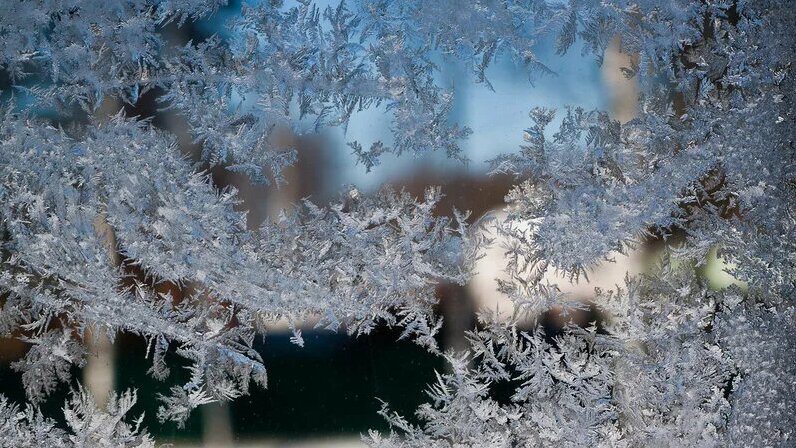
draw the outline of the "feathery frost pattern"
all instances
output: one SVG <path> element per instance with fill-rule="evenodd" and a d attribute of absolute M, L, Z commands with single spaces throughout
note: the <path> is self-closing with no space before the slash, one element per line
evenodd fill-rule
<path fill-rule="evenodd" d="M 40 447 L 56 448 L 65 447 L 92 447 L 103 448 L 126 447 L 155 448 L 156 444 L 146 432 L 140 430 L 140 420 L 131 424 L 123 420 L 136 402 L 137 397 L 135 391 L 128 391 L 119 396 L 111 395 L 105 409 L 96 408 L 92 395 L 81 389 L 72 392 L 72 396 L 67 402 L 63 409 L 68 430 L 58 429 L 54 421 L 45 417 L 34 407 L 27 406 L 23 411 L 15 404 L 9 402 L 4 396 L 0 395 L 0 438 L 4 446 L 25 448 Z"/>
<path fill-rule="evenodd" d="M 796 31 L 796 12 L 787 1 L 616 0 L 607 2 L 524 0 L 350 0 L 322 9 L 310 0 L 267 0 L 244 6 L 222 34 L 178 45 L 163 35 L 166 27 L 211 18 L 224 0 L 41 1 L 0 3 L 0 70 L 14 88 L 0 98 L 0 334 L 29 344 L 29 352 L 12 366 L 21 374 L 29 402 L 21 407 L 0 397 L 0 440 L 15 446 L 156 446 L 151 437 L 124 418 L 137 400 L 133 391 L 112 397 L 104 411 L 78 386 L 64 408 L 67 429 L 40 413 L 37 406 L 87 360 L 92 332 L 137 334 L 148 340 L 152 376 L 163 380 L 171 374 L 164 355 L 171 349 L 189 363 L 190 380 L 162 398 L 158 418 L 183 423 L 196 406 L 246 395 L 250 386 L 267 387 L 267 369 L 252 343 L 270 321 L 288 320 L 297 346 L 304 344 L 297 324 L 313 317 L 321 328 L 365 335 L 378 325 L 401 326 L 404 335 L 450 361 L 413 419 L 381 410 L 393 430 L 363 437 L 371 446 L 416 447 L 604 446 L 609 447 L 789 446 L 796 442 L 796 156 L 794 149 L 794 52 L 788 37 Z M 639 80 L 639 116 L 622 124 L 606 112 L 573 106 L 560 112 L 529 105 L 531 122 L 521 150 L 492 159 L 490 170 L 517 178 L 505 202 L 506 221 L 481 220 L 478 225 L 503 241 L 508 269 L 498 288 L 515 302 L 514 315 L 507 321 L 485 311 L 465 353 L 441 352 L 434 338 L 442 323 L 435 311 L 435 286 L 442 282 L 467 283 L 480 250 L 494 242 L 468 226 L 468 215 L 435 209 L 444 191 L 430 187 L 422 199 L 389 189 L 368 197 L 352 186 L 326 208 L 304 201 L 250 230 L 235 190 L 217 188 L 201 166 L 219 166 L 275 188 L 287 182 L 281 171 L 297 161 L 296 150 L 278 141 L 283 130 L 299 135 L 347 125 L 355 114 L 367 109 L 382 109 L 390 119 L 391 142 L 349 142 L 365 171 L 375 167 L 382 155 L 438 151 L 465 162 L 460 144 L 472 131 L 449 120 L 453 91 L 440 83 L 435 58 L 456 58 L 472 69 L 472 80 L 491 90 L 487 69 L 503 57 L 526 67 L 529 78 L 555 75 L 532 50 L 549 42 L 560 55 L 579 45 L 600 63 L 613 39 L 633 58 L 624 75 Z M 542 279 L 552 269 L 579 279 L 613 253 L 628 251 L 654 238 L 664 243 L 657 266 L 609 291 L 597 290 L 593 303 L 601 319 L 584 327 L 570 324 L 559 334 L 547 334 L 532 323 L 552 308 L 567 313 L 584 306 Z M 162 111 L 182 116 L 201 151 L 201 165 L 181 154 L 177 136 L 146 119 L 100 113 L 106 103 L 137 105 L 145 95 L 155 97 Z M 711 291 L 696 271 L 716 248 L 740 285 Z M 180 297 L 154 286 L 179 286 Z"/>

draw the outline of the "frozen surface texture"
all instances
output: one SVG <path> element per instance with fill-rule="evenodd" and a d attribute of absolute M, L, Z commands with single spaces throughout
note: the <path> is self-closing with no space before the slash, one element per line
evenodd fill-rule
<path fill-rule="evenodd" d="M 149 341 L 153 377 L 166 378 L 170 373 L 163 356 L 171 347 L 190 364 L 190 381 L 163 398 L 159 418 L 182 423 L 196 406 L 246 394 L 251 383 L 266 387 L 266 368 L 251 342 L 269 321 L 286 320 L 293 326 L 312 315 L 321 327 L 362 335 L 378 325 L 401 325 L 405 336 L 438 353 L 435 286 L 441 282 L 465 283 L 484 241 L 468 228 L 465 214 L 447 218 L 434 209 L 443 192 L 431 187 L 421 199 L 394 190 L 366 197 L 352 186 L 327 208 L 306 201 L 251 230 L 234 189 L 221 189 L 177 148 L 177 137 L 148 120 L 98 112 L 109 102 L 136 104 L 145 94 L 155 95 L 161 107 L 185 118 L 205 166 L 221 166 L 277 188 L 286 181 L 281 171 L 296 161 L 296 151 L 277 142 L 280 129 L 299 134 L 346 124 L 360 110 L 383 107 L 390 122 L 391 142 L 349 143 L 366 171 L 379 163 L 380 155 L 440 151 L 455 159 L 467 159 L 458 146 L 471 130 L 449 120 L 453 92 L 438 81 L 435 57 L 457 58 L 472 69 L 472 81 L 491 89 L 486 69 L 499 57 L 527 66 L 529 77 L 550 75 L 532 50 L 541 42 L 553 41 L 559 54 L 577 44 L 601 62 L 609 43 L 617 37 L 633 62 L 624 71 L 640 83 L 639 115 L 623 125 L 604 111 L 532 109 L 522 150 L 493 159 L 492 170 L 517 176 L 506 202 L 507 219 L 491 227 L 507 241 L 508 275 L 499 288 L 515 302 L 515 317 L 505 322 L 483 314 L 479 329 L 469 333 L 470 353 L 447 353 L 451 366 L 429 390 L 431 402 L 419 408 L 417 425 L 383 408 L 393 432 L 365 436 L 368 444 L 390 447 L 631 446 L 789 446 L 796 443 L 796 247 L 796 175 L 794 145 L 793 5 L 786 1 L 718 1 L 354 0 L 321 9 L 308 0 L 285 4 L 277 0 L 246 4 L 221 35 L 177 45 L 163 36 L 164 27 L 213 17 L 222 1 L 125 0 L 0 2 L 0 68 L 14 92 L 3 92 L 0 120 L 0 333 L 31 345 L 17 364 L 30 402 L 22 408 L 0 400 L 0 440 L 13 446 L 122 446 L 154 446 L 153 440 L 126 417 L 136 394 L 124 392 L 99 410 L 79 387 L 63 408 L 68 428 L 59 429 L 35 407 L 87 357 L 86 339 L 92 331 L 137 333 Z M 572 325 L 555 338 L 516 322 L 549 310 L 583 306 L 541 280 L 548 268 L 579 277 L 612 252 L 623 252 L 653 236 L 667 242 L 658 267 L 594 299 L 604 321 L 585 328 Z M 715 247 L 743 287 L 709 290 L 695 270 Z M 180 298 L 152 286 L 166 283 L 180 287 Z M 557 130 L 549 129 L 556 114 L 564 118 Z M 301 331 L 295 328 L 293 342 L 302 346 Z"/>

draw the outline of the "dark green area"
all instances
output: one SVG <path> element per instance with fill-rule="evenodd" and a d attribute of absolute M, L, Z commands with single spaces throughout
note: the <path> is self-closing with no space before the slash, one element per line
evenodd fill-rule
<path fill-rule="evenodd" d="M 22 379 L 21 372 L 16 371 L 11 368 L 11 363 L 18 360 L 16 358 L 12 359 L 5 354 L 3 350 L 0 350 L 0 394 L 4 396 L 11 402 L 19 406 L 20 410 L 24 409 L 25 405 L 28 401 L 25 395 Z M 70 386 L 66 384 L 59 384 L 55 391 L 38 405 L 41 411 L 45 416 L 49 417 L 58 422 L 59 426 L 65 426 L 65 421 L 63 411 L 63 407 L 66 400 L 69 396 Z M 81 369 L 74 367 L 72 370 L 72 378 L 80 378 Z M 8 343 L 8 339 L 0 339 L 0 344 Z"/>
<path fill-rule="evenodd" d="M 262 437 L 275 438 L 294 438 L 363 433 L 370 429 L 387 429 L 386 423 L 377 413 L 381 406 L 377 398 L 389 402 L 391 409 L 411 418 L 417 406 L 427 400 L 424 391 L 426 386 L 435 380 L 434 371 L 444 369 L 443 361 L 410 341 L 398 341 L 398 331 L 379 330 L 370 335 L 357 338 L 326 331 L 311 331 L 304 334 L 305 346 L 301 348 L 289 342 L 290 334 L 270 334 L 265 339 L 259 338 L 255 348 L 262 354 L 269 380 L 267 390 L 252 385 L 250 395 L 242 397 L 229 404 L 234 434 L 241 439 Z M 140 400 L 133 410 L 137 413 L 145 412 L 144 424 L 159 441 L 199 439 L 202 433 L 201 410 L 193 413 L 185 428 L 180 430 L 174 423 L 160 424 L 156 418 L 158 404 L 157 393 L 166 394 L 170 387 L 187 379 L 184 360 L 172 354 L 167 359 L 172 373 L 166 381 L 160 382 L 147 375 L 151 360 L 144 358 L 146 350 L 143 340 L 130 336 L 118 338 L 116 345 L 116 389 L 136 388 Z"/>
<path fill-rule="evenodd" d="M 147 348 L 145 342 L 142 338 L 131 335 L 123 335 L 117 338 L 115 345 L 115 390 L 119 392 L 129 389 L 137 389 L 138 400 L 133 412 L 137 415 L 144 413 L 144 427 L 159 441 L 173 440 L 200 439 L 202 434 L 201 421 L 201 414 L 197 412 L 192 413 L 184 427 L 180 428 L 174 423 L 169 422 L 161 424 L 157 418 L 157 410 L 160 405 L 158 394 L 168 395 L 170 387 L 183 384 L 189 379 L 189 373 L 185 368 L 188 364 L 185 360 L 176 355 L 172 349 L 166 356 L 166 361 L 170 369 L 170 375 L 164 382 L 159 381 L 148 374 L 151 364 L 151 357 L 146 359 Z"/>
<path fill-rule="evenodd" d="M 305 348 L 300 348 L 290 343 L 287 335 L 269 336 L 264 347 L 260 349 L 269 373 L 269 390 L 256 389 L 248 396 L 235 401 L 231 408 L 235 430 L 239 436 L 260 435 L 291 437 L 348 433 L 359 434 L 371 429 L 386 429 L 386 424 L 377 413 L 381 406 L 377 398 L 388 402 L 393 410 L 411 416 L 415 408 L 425 400 L 424 387 L 434 380 L 434 370 L 443 368 L 441 360 L 410 342 L 396 342 L 397 333 L 382 331 L 365 337 L 355 338 L 324 332 L 315 332 L 305 335 Z"/>

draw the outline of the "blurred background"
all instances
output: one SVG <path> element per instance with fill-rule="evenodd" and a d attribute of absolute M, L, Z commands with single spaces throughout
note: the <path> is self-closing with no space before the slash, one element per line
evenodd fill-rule
<path fill-rule="evenodd" d="M 168 380 L 162 383 L 146 375 L 150 361 L 145 358 L 146 346 L 142 338 L 121 334 L 111 343 L 100 338 L 87 365 L 75 374 L 101 402 L 110 390 L 138 389 L 139 402 L 133 411 L 145 414 L 144 423 L 159 443 L 172 443 L 178 447 L 281 447 L 360 447 L 359 436 L 370 429 L 389 430 L 377 413 L 382 399 L 394 410 L 408 417 L 427 399 L 423 391 L 445 367 L 441 360 L 410 342 L 397 340 L 400 332 L 384 327 L 365 337 L 352 338 L 344 334 L 303 328 L 304 348 L 291 344 L 288 329 L 276 325 L 257 343 L 269 375 L 269 389 L 252 388 L 251 394 L 228 404 L 207 405 L 194 413 L 184 429 L 156 422 L 157 395 L 185 380 L 187 372 L 174 367 Z M 389 118 L 383 109 L 371 109 L 355 115 L 346 133 L 335 128 L 316 135 L 286 136 L 298 149 L 299 162 L 287 171 L 288 184 L 280 189 L 251 184 L 245 177 L 219 168 L 208 169 L 218 187 L 233 186 L 239 190 L 251 229 L 305 197 L 322 206 L 335 198 L 346 185 L 355 185 L 364 193 L 373 193 L 387 184 L 421 196 L 426 186 L 439 185 L 446 196 L 437 213 L 448 214 L 455 208 L 472 211 L 474 218 L 499 211 L 513 179 L 503 176 L 487 176 L 487 159 L 519 150 L 524 129 L 530 126 L 528 111 L 536 106 L 561 109 L 568 105 L 611 110 L 619 121 L 627 121 L 635 115 L 637 87 L 633 79 L 625 79 L 619 70 L 629 59 L 613 46 L 601 66 L 576 47 L 563 56 L 554 55 L 551 43 L 541 42 L 536 50 L 538 57 L 557 74 L 529 81 L 526 68 L 502 59 L 487 72 L 495 91 L 474 83 L 470 70 L 457 61 L 442 59 L 435 61 L 441 69 L 440 82 L 454 90 L 456 99 L 450 119 L 471 128 L 474 134 L 461 144 L 469 164 L 446 159 L 443 153 L 420 157 L 387 155 L 369 174 L 355 159 L 346 143 L 355 140 L 368 144 L 379 139 L 390 145 Z M 465 349 L 464 331 L 475 327 L 475 311 L 496 306 L 507 313 L 512 305 L 494 289 L 504 263 L 499 243 L 479 263 L 477 276 L 466 286 L 439 284 L 439 311 L 446 323 L 439 337 L 442 349 Z M 621 282 L 626 273 L 644 269 L 643 252 L 598 267 L 587 282 L 572 284 L 560 278 L 561 287 L 587 302 L 597 285 L 608 289 Z M 186 125 L 178 117 L 158 112 L 152 91 L 134 107 L 111 102 L 104 106 L 110 115 L 123 107 L 129 116 L 153 117 L 154 123 L 179 135 L 183 152 L 198 160 L 199 148 L 191 142 Z M 177 42 L 202 39 L 223 31 L 224 20 L 240 12 L 240 2 L 233 2 L 210 19 L 176 28 L 175 24 L 163 31 Z M 3 393 L 16 402 L 25 401 L 20 376 L 8 366 L 23 355 L 27 347 L 19 341 L 0 341 L 0 381 Z M 65 385 L 42 406 L 45 415 L 57 418 L 69 388 Z M 711 282 L 717 286 L 730 281 L 717 262 L 704 268 Z M 554 312 L 538 318 L 548 333 L 554 334 L 559 323 Z M 579 318 L 583 323 L 600 319 L 595 313 L 585 312 Z M 181 359 L 173 355 L 169 365 L 180 366 Z"/>

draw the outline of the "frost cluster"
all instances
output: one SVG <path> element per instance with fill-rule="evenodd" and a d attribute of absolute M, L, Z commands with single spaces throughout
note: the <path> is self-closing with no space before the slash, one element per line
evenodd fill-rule
<path fill-rule="evenodd" d="M 454 96 L 439 80 L 438 57 L 458 59 L 473 69 L 473 80 L 491 88 L 487 69 L 500 57 L 526 66 L 530 78 L 552 74 L 532 49 L 551 40 L 559 54 L 579 45 L 599 62 L 615 38 L 633 62 L 623 70 L 641 86 L 638 117 L 622 124 L 606 112 L 573 107 L 561 113 L 558 130 L 549 130 L 558 112 L 534 107 L 522 150 L 493 159 L 492 171 L 516 176 L 516 184 L 506 198 L 507 220 L 490 228 L 504 240 L 508 269 L 499 289 L 515 302 L 515 316 L 506 323 L 484 313 L 478 329 L 469 333 L 470 352 L 445 354 L 451 366 L 429 390 L 430 402 L 418 408 L 416 423 L 383 408 L 393 432 L 366 436 L 367 443 L 387 447 L 532 446 L 788 446 L 796 442 L 796 154 L 794 144 L 793 6 L 786 1 L 650 0 L 577 1 L 525 0 L 350 0 L 322 9 L 310 0 L 267 0 L 244 6 L 222 35 L 177 44 L 164 30 L 212 17 L 224 0 L 44 0 L 0 2 L 0 71 L 14 89 L 0 96 L 0 333 L 31 345 L 18 363 L 30 403 L 23 410 L 0 399 L 0 439 L 18 447 L 39 439 L 53 446 L 153 446 L 151 438 L 122 419 L 136 399 L 126 392 L 99 411 L 79 388 L 64 408 L 68 431 L 41 415 L 35 406 L 85 362 L 90 333 L 137 333 L 148 340 L 152 376 L 167 378 L 166 352 L 173 349 L 190 363 L 190 380 L 163 398 L 159 418 L 182 423 L 196 406 L 246 394 L 251 383 L 266 387 L 266 368 L 251 343 L 270 321 L 287 320 L 293 328 L 308 317 L 317 318 L 319 327 L 363 335 L 378 325 L 401 325 L 405 336 L 438 353 L 435 286 L 441 282 L 466 283 L 485 240 L 467 227 L 465 214 L 445 219 L 434 209 L 443 192 L 431 187 L 421 199 L 390 190 L 368 198 L 352 187 L 328 208 L 305 201 L 255 229 L 248 228 L 235 190 L 218 188 L 200 166 L 220 166 L 276 187 L 285 182 L 282 170 L 296 161 L 295 150 L 278 141 L 283 130 L 299 134 L 347 124 L 357 111 L 380 108 L 389 115 L 392 142 L 350 142 L 350 147 L 368 171 L 383 154 L 440 152 L 465 161 L 459 143 L 472 131 L 448 119 Z M 542 277 L 551 269 L 579 278 L 612 253 L 625 252 L 652 239 L 665 242 L 659 266 L 611 291 L 597 291 L 594 303 L 602 318 L 585 328 L 570 324 L 560 336 L 520 325 L 548 310 L 582 307 Z M 179 152 L 176 135 L 149 120 L 101 112 L 106 104 L 135 103 L 154 95 L 162 110 L 182 116 L 201 151 L 201 165 Z M 742 286 L 710 291 L 695 271 L 716 248 Z M 162 284 L 181 290 L 179 297 L 163 290 Z M 295 328 L 293 342 L 302 346 L 301 332 Z"/>

